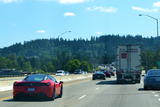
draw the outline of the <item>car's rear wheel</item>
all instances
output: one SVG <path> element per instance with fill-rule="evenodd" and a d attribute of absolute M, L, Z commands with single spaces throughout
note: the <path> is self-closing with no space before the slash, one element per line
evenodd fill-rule
<path fill-rule="evenodd" d="M 17 101 L 17 97 L 15 96 L 13 96 L 13 100 L 16 101 Z"/>
<path fill-rule="evenodd" d="M 59 98 L 62 98 L 63 92 L 63 87 L 62 85 L 60 93 Z"/>
<path fill-rule="evenodd" d="M 92 78 L 92 80 L 95 80 L 95 78 Z"/>
<path fill-rule="evenodd" d="M 105 76 L 103 79 L 104 80 L 106 80 Z"/>
<path fill-rule="evenodd" d="M 144 84 L 144 90 L 148 90 L 149 89 L 147 85 L 146 87 Z"/>
<path fill-rule="evenodd" d="M 13 100 L 16 101 L 18 100 L 18 97 L 17 96 L 13 96 Z"/>

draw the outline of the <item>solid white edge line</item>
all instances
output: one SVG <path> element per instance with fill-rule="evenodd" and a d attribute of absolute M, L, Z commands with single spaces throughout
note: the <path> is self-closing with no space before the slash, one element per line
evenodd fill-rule
<path fill-rule="evenodd" d="M 159 95 L 157 94 L 153 95 L 156 97 L 159 97 Z"/>
<path fill-rule="evenodd" d="M 81 95 L 83 96 L 79 97 L 79 100 L 83 99 L 83 98 L 87 96 L 85 95 Z"/>
<path fill-rule="evenodd" d="M 151 92 L 154 94 L 155 94 L 155 92 Z"/>

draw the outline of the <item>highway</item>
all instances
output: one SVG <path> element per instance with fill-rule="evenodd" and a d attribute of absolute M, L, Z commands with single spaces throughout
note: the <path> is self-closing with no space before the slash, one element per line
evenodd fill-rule
<path fill-rule="evenodd" d="M 30 101 L 13 101 L 11 97 L 12 95 L 12 91 L 2 92 L 0 94 L 0 107 L 159 107 L 160 105 L 160 92 L 157 90 L 152 90 L 144 91 L 142 87 L 143 87 L 143 84 L 116 84 L 115 79 L 116 78 L 111 78 L 113 79 L 101 80 L 96 80 L 94 81 L 90 80 L 76 81 L 78 82 L 69 83 L 64 85 L 64 93 L 62 98 L 57 98 L 56 100 L 52 101 L 36 101 L 38 100 Z"/>

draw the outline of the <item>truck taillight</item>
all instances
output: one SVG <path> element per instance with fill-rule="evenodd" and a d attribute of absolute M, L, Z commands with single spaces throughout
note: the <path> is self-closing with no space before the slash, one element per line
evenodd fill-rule
<path fill-rule="evenodd" d="M 122 53 L 121 56 L 122 59 L 126 59 L 127 57 L 127 53 Z"/>
<path fill-rule="evenodd" d="M 121 72 L 119 71 L 117 71 L 116 74 L 121 74 Z"/>

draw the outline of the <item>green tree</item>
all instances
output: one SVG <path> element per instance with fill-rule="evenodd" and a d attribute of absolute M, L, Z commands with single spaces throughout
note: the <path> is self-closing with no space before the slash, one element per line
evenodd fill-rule
<path fill-rule="evenodd" d="M 36 73 L 44 73 L 46 72 L 40 69 L 38 69 L 37 68 Z"/>
<path fill-rule="evenodd" d="M 72 73 L 77 69 L 79 69 L 81 64 L 79 60 L 77 59 L 71 59 L 73 60 L 69 60 L 65 66 L 65 69 L 71 73 Z"/>
<path fill-rule="evenodd" d="M 22 67 L 23 70 L 25 71 L 32 72 L 32 67 L 29 61 L 25 61 L 27 62 L 23 62 Z"/>
<path fill-rule="evenodd" d="M 151 69 L 155 66 L 156 62 L 154 59 L 155 55 L 155 53 L 149 50 L 142 52 L 141 57 L 142 67 L 143 65 L 146 70 Z"/>
<path fill-rule="evenodd" d="M 14 53 L 13 55 L 10 55 L 6 57 L 6 61 L 8 61 L 8 66 L 6 67 L 10 68 L 13 68 L 18 69 L 18 66 L 17 57 Z"/>
<path fill-rule="evenodd" d="M 5 68 L 7 68 L 7 63 L 5 58 L 4 57 L 0 57 L 0 69 Z"/>
<path fill-rule="evenodd" d="M 52 73 L 56 71 L 55 67 L 52 62 L 48 62 L 46 66 L 47 68 L 47 72 L 52 72 Z"/>
<path fill-rule="evenodd" d="M 46 65 L 42 65 L 41 69 L 46 72 L 47 72 L 47 66 Z"/>
<path fill-rule="evenodd" d="M 17 60 L 19 68 L 20 69 L 22 69 L 23 64 L 25 61 L 24 57 L 20 56 L 18 58 L 17 56 Z"/>
<path fill-rule="evenodd" d="M 82 61 L 81 64 L 80 68 L 85 71 L 91 71 L 91 68 L 90 64 L 86 61 Z"/>

